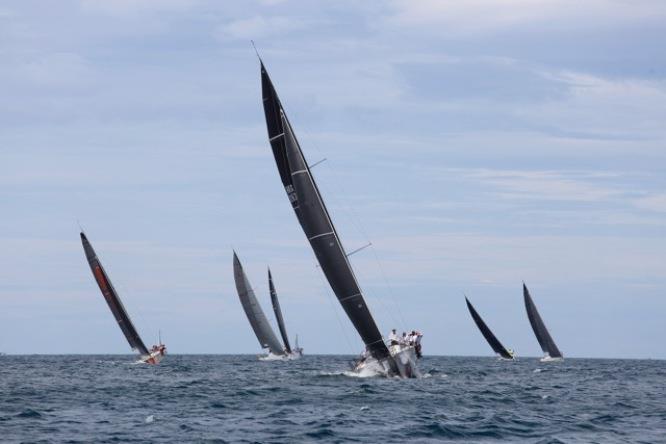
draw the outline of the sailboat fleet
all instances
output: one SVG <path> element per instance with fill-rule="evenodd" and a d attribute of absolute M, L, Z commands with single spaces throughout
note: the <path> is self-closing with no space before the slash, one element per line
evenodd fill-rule
<path fill-rule="evenodd" d="M 260 344 L 261 348 L 268 349 L 268 354 L 259 359 L 266 360 L 284 359 L 288 360 L 299 359 L 302 355 L 302 349 L 298 348 L 292 349 L 288 340 L 286 329 L 274 286 L 272 281 L 272 277 L 269 269 L 269 284 L 272 304 L 281 335 L 283 340 L 283 344 L 280 343 L 261 307 L 252 288 L 236 253 L 234 251 L 233 260 L 234 278 L 238 295 L 249 322 Z"/>
<path fill-rule="evenodd" d="M 412 378 L 419 377 L 420 339 L 422 334 L 414 332 L 413 340 L 398 340 L 393 336 L 387 341 L 382 335 L 366 301 L 357 278 L 305 156 L 263 61 L 259 57 L 264 112 L 269 142 L 280 178 L 290 204 L 323 273 L 339 303 L 365 345 L 365 349 L 361 356 L 353 365 L 353 372 L 369 371 L 391 377 Z M 296 336 L 295 347 L 291 346 L 272 274 L 268 268 L 268 288 L 274 315 L 282 341 L 278 338 L 260 304 L 236 252 L 233 251 L 233 272 L 236 289 L 242 307 L 261 348 L 267 351 L 258 358 L 265 361 L 289 361 L 301 358 L 304 354 Z M 161 342 L 148 349 L 138 333 L 100 261 L 85 233 L 81 231 L 80 235 L 85 255 L 95 280 L 130 347 L 139 354 L 138 363 L 158 364 L 166 354 L 166 346 Z M 563 355 L 555 344 L 543 321 L 525 284 L 523 284 L 524 301 L 529 321 L 544 353 L 543 362 L 563 360 Z M 465 297 L 467 307 L 473 320 L 488 343 L 500 359 L 510 361 L 515 359 L 514 352 L 502 344 L 481 317 L 467 297 Z"/>
<path fill-rule="evenodd" d="M 562 354 L 556 345 L 537 310 L 535 305 L 525 284 L 523 282 L 523 290 L 525 306 L 530 323 L 544 354 L 540 361 L 543 362 L 552 362 L 561 361 L 564 359 Z M 467 297 L 465 297 L 466 303 L 469 311 L 475 323 L 486 340 L 500 360 L 515 360 L 514 350 L 504 347 L 484 321 L 473 306 Z"/>

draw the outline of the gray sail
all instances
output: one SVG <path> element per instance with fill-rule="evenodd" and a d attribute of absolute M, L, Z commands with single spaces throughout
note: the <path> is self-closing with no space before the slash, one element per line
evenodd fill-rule
<path fill-rule="evenodd" d="M 484 337 L 487 341 L 495 353 L 506 359 L 513 359 L 512 354 L 506 349 L 492 332 L 475 309 L 469 300 L 465 296 L 466 303 L 469 311 L 474 321 Z"/>
<path fill-rule="evenodd" d="M 281 355 L 285 353 L 282 347 L 257 300 L 253 290 L 245 274 L 241 264 L 235 252 L 234 253 L 233 260 L 234 276 L 236 288 L 243 308 L 262 348 L 268 348 L 271 353 L 275 355 Z"/>
<path fill-rule="evenodd" d="M 121 301 L 118 294 L 114 288 L 86 235 L 82 231 L 80 235 L 86 257 L 94 277 L 111 311 L 132 349 L 137 351 L 143 355 L 150 355 L 150 353 L 139 335 Z"/>
<path fill-rule="evenodd" d="M 265 68 L 261 62 L 262 88 L 263 102 L 269 138 L 280 176 L 291 204 L 322 269 L 337 298 L 371 354 L 375 359 L 392 361 L 387 347 L 364 299 L 358 283 L 311 172 Z"/>
<path fill-rule="evenodd" d="M 543 321 L 535 305 L 525 284 L 523 283 L 524 300 L 528 318 L 543 352 L 548 354 L 551 358 L 559 358 L 564 357 L 554 342 Z"/>
<path fill-rule="evenodd" d="M 274 286 L 271 273 L 269 268 L 268 272 L 269 288 L 272 306 L 275 314 L 281 336 L 283 340 L 286 352 L 291 354 L 292 350 L 288 338 L 284 321 L 279 302 L 277 294 Z"/>

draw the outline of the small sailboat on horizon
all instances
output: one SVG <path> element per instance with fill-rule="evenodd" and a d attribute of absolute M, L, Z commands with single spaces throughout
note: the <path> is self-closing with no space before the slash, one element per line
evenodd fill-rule
<path fill-rule="evenodd" d="M 502 344 L 493 333 L 475 309 L 467 297 L 465 295 L 466 305 L 474 321 L 484 337 L 493 350 L 501 360 L 514 360 L 515 358 L 514 351 L 503 346 Z"/>
<path fill-rule="evenodd" d="M 324 274 L 339 302 L 365 344 L 367 355 L 357 362 L 354 370 L 359 372 L 366 370 L 389 376 L 412 377 L 420 376 L 417 364 L 416 344 L 403 343 L 386 343 L 376 324 L 368 307 L 348 258 L 349 254 L 344 249 L 308 164 L 305 158 L 278 96 L 261 58 L 259 58 L 261 75 L 263 104 L 269 140 L 279 174 L 290 203 Z"/>
<path fill-rule="evenodd" d="M 293 359 L 300 358 L 303 353 L 303 349 L 298 346 L 298 335 L 295 339 L 295 347 L 292 348 L 287 335 L 286 327 L 283 316 L 278 297 L 273 281 L 271 272 L 269 267 L 268 271 L 269 291 L 270 292 L 271 302 L 279 329 L 284 345 L 285 353 Z"/>
<path fill-rule="evenodd" d="M 121 301 L 119 296 L 107 275 L 91 244 L 82 230 L 80 235 L 85 255 L 94 277 L 111 311 L 132 349 L 140 353 L 140 357 L 138 362 L 150 364 L 158 364 L 166 354 L 166 347 L 161 341 L 161 332 L 159 335 L 159 344 L 154 346 L 149 350 L 139 335 Z"/>
<path fill-rule="evenodd" d="M 539 360 L 542 362 L 551 362 L 562 361 L 564 358 L 562 354 L 552 338 L 543 321 L 524 282 L 523 283 L 523 288 L 524 300 L 528 318 L 537 339 L 545 355 Z"/>
<path fill-rule="evenodd" d="M 260 360 L 291 360 L 300 358 L 302 355 L 302 350 L 296 343 L 296 348 L 291 348 L 287 336 L 283 318 L 269 269 L 269 284 L 271 296 L 271 300 L 281 334 L 284 341 L 284 347 L 279 341 L 259 303 L 235 251 L 233 252 L 233 259 L 234 279 L 238 295 L 242 306 L 253 330 L 262 348 L 268 349 L 268 354 L 260 356 Z"/>

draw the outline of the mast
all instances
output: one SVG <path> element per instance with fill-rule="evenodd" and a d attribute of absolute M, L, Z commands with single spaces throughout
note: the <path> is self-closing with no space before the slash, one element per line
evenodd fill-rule
<path fill-rule="evenodd" d="M 465 296 L 466 303 L 469 311 L 474 321 L 484 337 L 487 341 L 495 353 L 506 359 L 513 359 L 513 357 L 492 332 L 469 301 Z"/>
<path fill-rule="evenodd" d="M 92 246 L 82 230 L 80 235 L 86 257 L 94 277 L 109 307 L 121 330 L 125 336 L 132 349 L 144 355 L 150 355 L 150 353 L 139 335 L 121 301 L 119 296 L 108 277 Z"/>
<path fill-rule="evenodd" d="M 388 349 L 364 299 L 357 280 L 308 165 L 265 67 L 261 61 L 262 95 L 269 140 L 283 185 L 301 226 L 334 293 L 371 354 L 377 360 L 391 359 Z"/>
<path fill-rule="evenodd" d="M 269 288 L 272 306 L 275 314 L 281 336 L 284 343 L 285 349 L 288 354 L 292 352 L 287 333 L 277 294 L 274 286 L 270 269 L 268 269 Z"/>
<path fill-rule="evenodd" d="M 281 345 L 269 323 L 258 301 L 239 260 L 235 252 L 233 258 L 234 277 L 235 283 L 240 300 L 247 317 L 262 348 L 268 348 L 271 353 L 275 355 L 283 355 L 284 351 Z"/>
<path fill-rule="evenodd" d="M 563 358 L 562 354 L 554 342 L 543 321 L 537 309 L 525 284 L 523 283 L 524 300 L 528 318 L 543 352 L 548 354 L 551 358 Z"/>

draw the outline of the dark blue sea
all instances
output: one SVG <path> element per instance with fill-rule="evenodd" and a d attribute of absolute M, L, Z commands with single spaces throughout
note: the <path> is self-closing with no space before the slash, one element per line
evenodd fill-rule
<path fill-rule="evenodd" d="M 349 359 L 342 356 L 305 356 L 300 362 L 259 362 L 255 356 L 193 355 L 168 355 L 160 366 L 134 365 L 132 356 L 0 356 L 0 442 L 220 442 L 327 442 L 408 442 L 645 443 L 666 442 L 666 361 L 568 359 L 564 362 L 543 364 L 527 357 L 514 362 L 499 362 L 493 358 L 427 357 L 422 360 L 423 380 L 408 380 L 354 377 L 345 373 Z"/>

